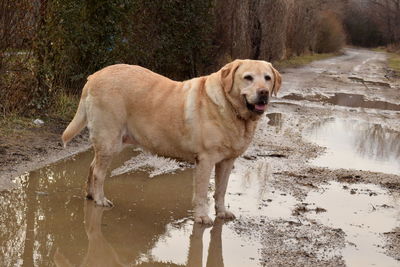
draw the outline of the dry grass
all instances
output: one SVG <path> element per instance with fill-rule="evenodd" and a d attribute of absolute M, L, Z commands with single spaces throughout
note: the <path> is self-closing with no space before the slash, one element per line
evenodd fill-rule
<path fill-rule="evenodd" d="M 67 121 L 70 121 L 73 117 L 74 116 L 78 106 L 80 97 L 76 95 L 65 94 L 67 93 L 60 91 L 55 97 L 50 108 L 49 113 L 50 117 L 51 117 Z"/>
<path fill-rule="evenodd" d="M 45 128 L 50 127 L 50 129 L 56 128 L 60 125 L 70 121 L 73 117 L 76 111 L 79 101 L 79 96 L 71 96 L 64 93 L 58 93 L 51 103 L 53 103 L 47 113 L 43 112 L 34 116 L 23 116 L 16 112 L 12 113 L 8 113 L 0 117 L 0 137 L 24 136 L 28 135 L 33 131 L 40 130 L 37 128 Z M 45 122 L 45 127 L 34 124 L 34 120 L 38 118 L 41 119 Z"/>
<path fill-rule="evenodd" d="M 379 52 L 384 52 L 387 54 L 388 58 L 388 67 L 397 75 L 395 76 L 400 76 L 400 47 L 398 44 L 397 46 L 393 45 L 389 45 L 388 47 L 379 47 L 372 50 Z"/>
<path fill-rule="evenodd" d="M 27 118 L 14 114 L 9 114 L 8 116 L 0 118 L 0 136 L 5 137 L 16 135 L 18 135 L 22 133 L 27 129 L 34 127 L 35 127 L 35 125 L 32 118 Z"/>

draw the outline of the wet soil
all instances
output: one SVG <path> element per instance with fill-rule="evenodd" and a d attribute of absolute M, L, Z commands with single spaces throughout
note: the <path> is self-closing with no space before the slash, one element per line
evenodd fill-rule
<path fill-rule="evenodd" d="M 60 137 L 68 122 L 63 120 L 52 118 L 43 118 L 45 124 L 41 126 L 33 124 L 34 119 L 29 123 L 22 125 L 9 125 L 0 129 L 0 191 L 8 188 L 13 185 L 10 183 L 11 179 L 27 171 L 45 166 L 56 161 L 80 152 L 87 150 L 89 146 L 87 131 L 84 131 L 73 140 L 70 146 L 65 149 L 63 148 Z"/>
<path fill-rule="evenodd" d="M 9 266 L 250 266 L 400 266 L 399 250 L 400 246 L 400 150 L 400 113 L 396 106 L 400 101 L 400 81 L 386 77 L 386 57 L 383 53 L 347 48 L 343 56 L 312 63 L 306 67 L 284 70 L 282 93 L 271 104 L 265 118 L 261 121 L 251 147 L 236 162 L 229 184 L 226 203 L 238 218 L 230 222 L 216 220 L 213 227 L 208 228 L 193 224 L 191 203 L 193 166 L 147 154 L 130 147 L 114 160 L 105 188 L 106 194 L 116 205 L 111 209 L 95 208 L 92 202 L 84 199 L 84 184 L 92 154 L 90 150 L 64 159 L 48 166 L 20 175 L 13 175 L 12 186 L 0 193 L 0 266 Z M 209 194 L 212 207 L 213 180 Z"/>

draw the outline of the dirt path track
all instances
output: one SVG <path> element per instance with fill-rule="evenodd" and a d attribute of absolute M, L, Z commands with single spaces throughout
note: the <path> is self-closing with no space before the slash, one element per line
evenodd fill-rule
<path fill-rule="evenodd" d="M 83 199 L 82 187 L 92 155 L 89 151 L 21 176 L 14 180 L 15 189 L 0 193 L 0 265 L 5 266 L 34 263 L 38 266 L 51 266 L 69 263 L 78 265 L 85 261 L 135 266 L 199 266 L 207 261 L 209 266 L 372 266 L 400 266 L 400 226 L 400 81 L 388 75 L 385 54 L 366 50 L 348 48 L 342 56 L 316 62 L 304 67 L 284 70 L 282 90 L 270 105 L 267 116 L 260 124 L 253 143 L 244 156 L 237 160 L 230 182 L 226 202 L 239 217 L 229 224 L 217 221 L 211 230 L 194 225 L 190 217 L 191 169 L 178 163 L 142 154 L 120 167 L 121 163 L 130 158 L 133 153 L 128 151 L 113 163 L 113 178 L 108 180 L 106 188 L 117 207 L 107 211 L 95 209 Z M 62 158 L 88 145 L 82 139 L 67 151 L 59 152 L 57 140 L 49 138 L 46 145 L 50 148 L 50 156 L 30 157 L 21 165 L 12 162 L 2 165 L 2 189 L 8 189 L 10 177 Z M 149 180 L 148 174 L 156 176 Z"/>

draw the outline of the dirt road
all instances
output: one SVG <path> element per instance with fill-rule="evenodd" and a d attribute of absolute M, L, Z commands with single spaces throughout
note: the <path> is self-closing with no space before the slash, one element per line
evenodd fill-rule
<path fill-rule="evenodd" d="M 282 91 L 270 106 L 266 118 L 262 120 L 253 143 L 244 156 L 237 160 L 228 189 L 227 203 L 238 217 L 235 221 L 226 223 L 219 221 L 211 228 L 194 225 L 191 218 L 191 166 L 177 162 L 144 154 L 140 151 L 127 150 L 113 164 L 112 177 L 106 183 L 106 193 L 117 206 L 110 210 L 95 208 L 83 198 L 84 181 L 91 158 L 91 151 L 85 152 L 38 170 L 16 177 L 13 183 L 17 187 L 0 193 L 0 266 L 73 266 L 82 264 L 90 266 L 212 266 L 400 266 L 400 80 L 392 77 L 386 68 L 386 54 L 358 49 L 346 49 L 342 56 L 316 62 L 304 67 L 284 70 Z"/>

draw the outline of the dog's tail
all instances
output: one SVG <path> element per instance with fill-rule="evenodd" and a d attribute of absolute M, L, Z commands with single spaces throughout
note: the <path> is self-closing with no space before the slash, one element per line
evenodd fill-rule
<path fill-rule="evenodd" d="M 63 142 L 64 148 L 65 148 L 69 141 L 71 141 L 87 124 L 87 117 L 85 101 L 87 96 L 87 83 L 83 89 L 81 98 L 79 104 L 78 108 L 74 117 L 70 123 L 64 131 L 61 138 Z"/>

